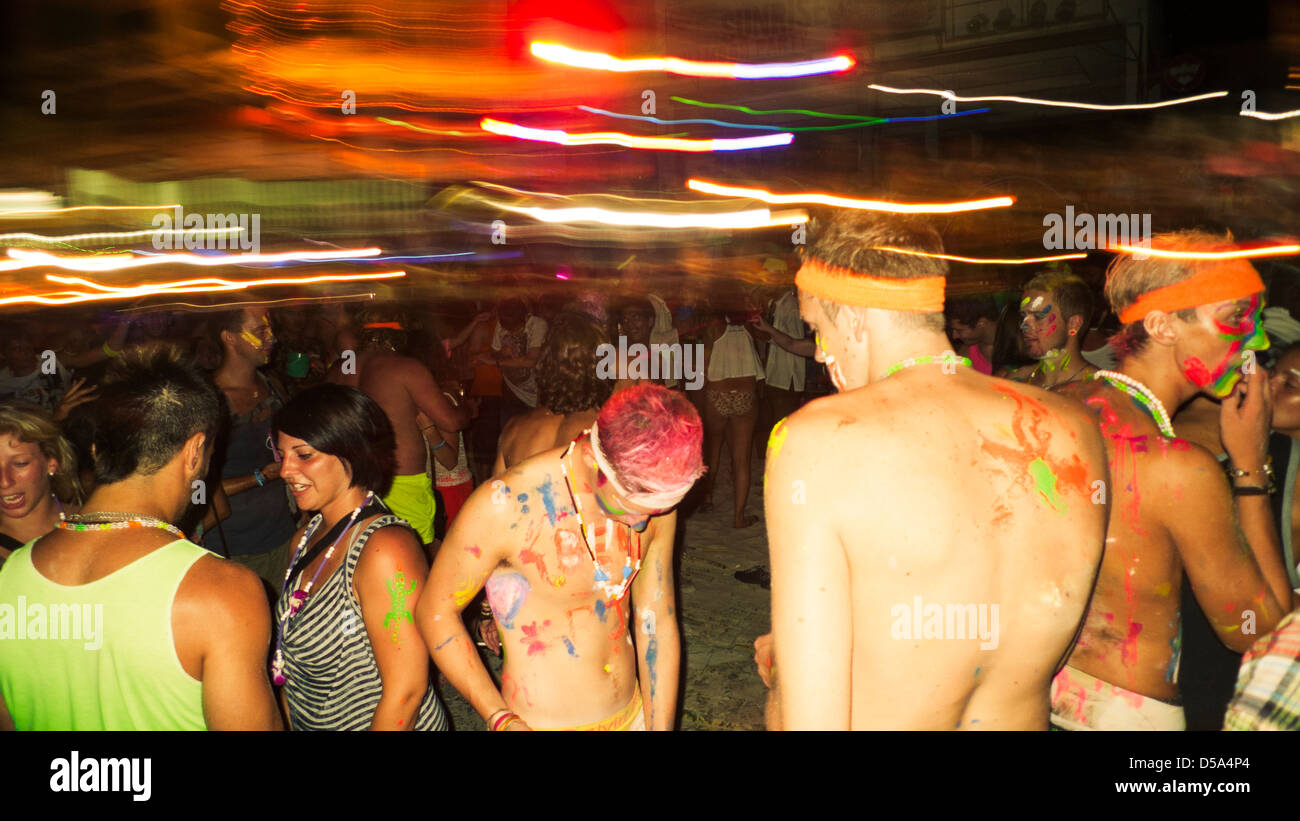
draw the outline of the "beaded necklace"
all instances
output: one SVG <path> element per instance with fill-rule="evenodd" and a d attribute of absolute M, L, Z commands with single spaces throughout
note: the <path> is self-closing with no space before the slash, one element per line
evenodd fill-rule
<path fill-rule="evenodd" d="M 937 356 L 909 357 L 891 366 L 886 372 L 883 378 L 886 378 L 901 370 L 918 365 L 940 362 L 946 365 L 951 364 L 972 367 L 972 360 L 967 357 L 959 357 L 953 351 L 949 351 Z"/>
<path fill-rule="evenodd" d="M 336 547 L 353 524 L 360 513 L 370 502 L 375 493 L 370 490 L 360 506 L 354 509 L 347 523 L 326 551 L 324 557 L 312 577 L 304 588 L 293 592 L 289 606 L 281 617 L 275 651 L 271 666 L 272 678 L 277 687 L 288 682 L 284 672 L 284 663 L 282 650 L 284 635 L 291 619 L 302 609 L 311 590 L 323 569 L 328 563 Z M 288 593 L 295 564 L 313 535 L 325 519 L 319 515 L 305 531 L 290 559 L 282 589 L 281 599 Z"/>
<path fill-rule="evenodd" d="M 1129 395 L 1153 417 L 1162 435 L 1171 439 L 1176 437 L 1169 415 L 1164 405 L 1146 385 L 1139 381 L 1122 373 L 1108 370 L 1099 370 L 1092 375 L 1094 379 L 1104 379 L 1115 388 Z"/>
<path fill-rule="evenodd" d="M 561 468 L 570 497 L 574 505 L 584 542 L 597 572 L 596 580 L 603 588 L 607 599 L 621 600 L 640 570 L 642 558 L 640 533 L 636 533 L 636 556 L 634 565 L 630 549 L 623 570 L 624 581 L 618 586 L 604 582 L 610 577 L 597 560 L 593 545 L 596 539 L 594 524 L 589 526 L 583 514 L 581 503 L 572 481 L 568 465 L 570 456 L 581 437 L 571 442 L 561 458 Z M 611 549 L 611 543 L 614 521 L 607 518 L 605 546 L 608 553 Z M 632 529 L 627 525 L 629 534 L 629 548 L 631 545 Z"/>
<path fill-rule="evenodd" d="M 153 517 L 127 513 L 101 512 L 86 514 L 70 514 L 65 516 L 61 510 L 61 520 L 57 526 L 61 529 L 69 531 L 82 532 L 98 530 L 133 529 L 151 528 L 164 530 L 179 539 L 185 539 L 184 533 L 172 525 Z"/>

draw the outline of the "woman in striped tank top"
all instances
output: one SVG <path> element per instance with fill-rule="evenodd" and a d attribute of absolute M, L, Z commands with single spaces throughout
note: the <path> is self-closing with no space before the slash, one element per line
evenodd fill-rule
<path fill-rule="evenodd" d="M 446 729 L 450 726 L 431 680 L 430 655 L 412 618 L 429 570 L 418 538 L 404 521 L 390 512 L 381 500 L 395 472 L 394 435 L 384 411 L 360 390 L 330 383 L 303 392 L 274 415 L 273 428 L 283 461 L 281 473 L 300 509 L 317 512 L 294 536 L 295 549 L 276 610 L 278 632 L 271 672 L 292 730 Z"/>

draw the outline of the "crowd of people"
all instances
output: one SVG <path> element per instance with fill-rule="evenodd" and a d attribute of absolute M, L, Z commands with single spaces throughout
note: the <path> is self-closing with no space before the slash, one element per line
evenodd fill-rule
<path fill-rule="evenodd" d="M 1296 480 L 1300 450 L 1300 346 L 1283 317 L 1264 317 L 1265 282 L 1248 260 L 1216 258 L 1232 238 L 1188 230 L 1153 237 L 1152 245 L 1185 258 L 1117 256 L 1106 272 L 1104 295 L 1067 267 L 1036 272 L 1014 299 L 945 296 L 947 269 L 938 232 L 919 219 L 857 213 L 819 218 L 792 282 L 708 304 L 684 304 L 651 291 L 532 303 L 517 297 L 443 314 L 433 305 L 390 302 L 190 313 L 33 314 L 5 320 L 0 396 L 0 727 L 23 729 L 450 729 L 438 672 L 492 729 L 673 729 L 679 709 L 682 644 L 673 566 L 679 521 L 729 497 L 714 481 L 729 450 L 731 525 L 751 528 L 752 464 L 761 462 L 770 564 L 737 576 L 771 589 L 771 632 L 755 641 L 757 673 L 769 687 L 770 729 L 1300 729 Z M 699 381 L 673 368 L 604 368 L 610 349 L 645 359 L 656 344 L 701 349 Z M 497 680 L 486 654 L 504 657 Z"/>

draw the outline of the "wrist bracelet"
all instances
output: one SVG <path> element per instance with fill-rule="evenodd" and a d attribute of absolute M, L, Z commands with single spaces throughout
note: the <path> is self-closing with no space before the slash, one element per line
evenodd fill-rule
<path fill-rule="evenodd" d="M 1271 455 L 1266 458 L 1264 465 L 1259 469 L 1250 471 L 1238 469 L 1230 463 L 1224 468 L 1227 475 L 1233 478 L 1242 478 L 1247 477 L 1254 473 L 1262 473 L 1267 476 L 1271 484 L 1275 479 Z"/>
<path fill-rule="evenodd" d="M 512 713 L 497 727 L 497 731 L 505 731 L 511 724 L 522 721 L 520 717 Z"/>
<path fill-rule="evenodd" d="M 260 468 L 255 468 L 253 472 L 253 476 L 259 487 L 265 486 L 265 478 L 261 472 Z"/>
<path fill-rule="evenodd" d="M 485 723 L 489 730 L 493 727 L 495 723 L 501 716 L 510 712 L 509 708 L 502 708 L 489 715 Z"/>
<path fill-rule="evenodd" d="M 447 443 L 445 439 L 440 440 L 439 444 L 430 447 L 430 451 L 431 450 L 435 451 L 445 446 Z"/>
<path fill-rule="evenodd" d="M 115 358 L 121 355 L 121 351 L 117 351 L 111 348 L 107 341 L 105 341 L 102 346 L 101 350 L 110 358 Z"/>
<path fill-rule="evenodd" d="M 489 724 L 490 731 L 501 731 L 513 721 L 520 720 L 518 715 L 509 709 L 505 709 L 493 714 L 493 718 Z"/>
<path fill-rule="evenodd" d="M 1234 486 L 1232 492 L 1234 497 L 1251 496 L 1267 496 L 1273 493 L 1275 489 L 1272 485 L 1267 487 L 1253 486 Z"/>

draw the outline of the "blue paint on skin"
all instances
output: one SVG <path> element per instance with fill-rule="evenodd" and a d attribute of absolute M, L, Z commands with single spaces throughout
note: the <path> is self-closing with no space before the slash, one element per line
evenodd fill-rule
<path fill-rule="evenodd" d="M 548 474 L 544 483 L 535 489 L 541 496 L 544 507 L 549 521 L 552 526 L 555 525 L 557 514 L 554 491 L 551 478 Z"/>
<path fill-rule="evenodd" d="M 527 502 L 529 496 L 525 493 L 522 493 L 517 496 L 517 500 L 522 503 Z"/>
<path fill-rule="evenodd" d="M 647 646 L 645 656 L 650 676 L 650 691 L 651 701 L 654 701 L 656 686 L 657 639 L 652 632 Z"/>
<path fill-rule="evenodd" d="M 562 640 L 569 655 L 573 657 L 578 658 L 573 644 L 567 636 L 562 636 Z"/>
<path fill-rule="evenodd" d="M 599 565 L 597 565 L 594 580 L 598 582 L 608 581 L 610 577 L 608 575 Z"/>
<path fill-rule="evenodd" d="M 607 609 L 603 601 L 597 600 L 595 604 L 595 613 L 603 624 L 606 620 L 606 615 Z"/>
<path fill-rule="evenodd" d="M 434 648 L 436 651 L 441 649 L 453 640 L 454 636 L 449 636 L 448 638 Z"/>
<path fill-rule="evenodd" d="M 631 567 L 624 566 L 622 570 L 622 575 L 625 580 L 631 575 L 632 571 Z"/>

